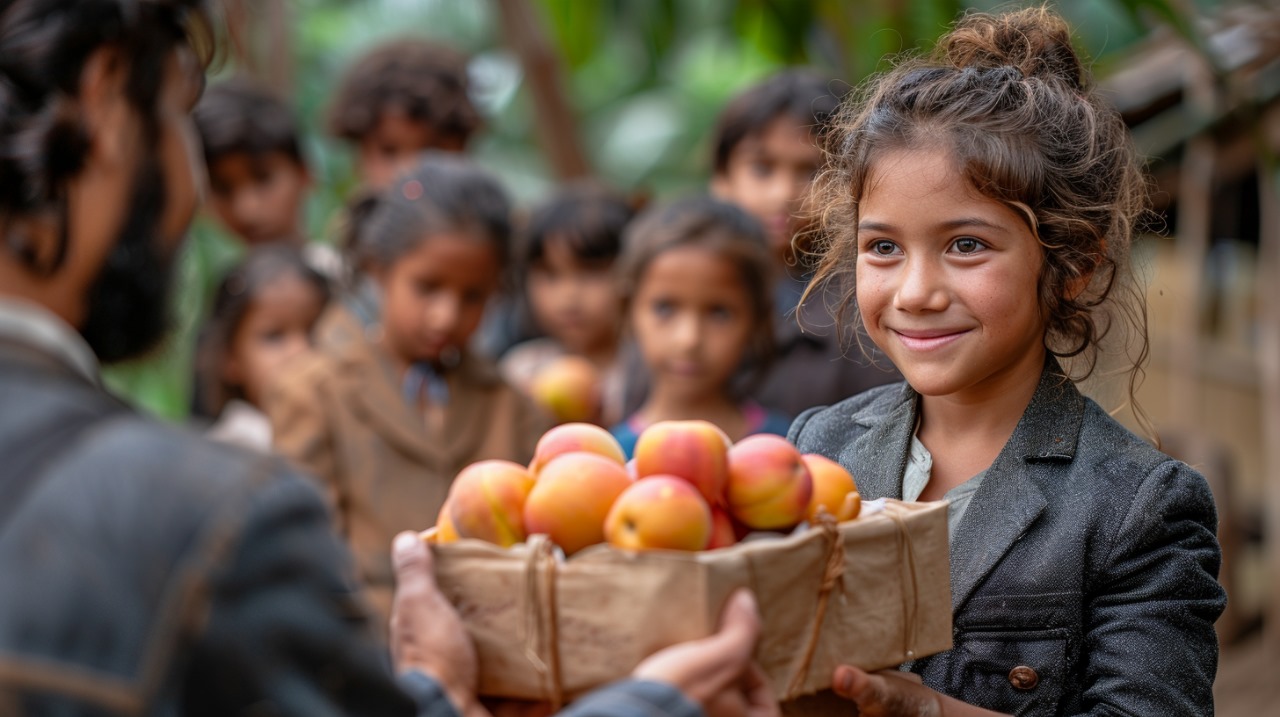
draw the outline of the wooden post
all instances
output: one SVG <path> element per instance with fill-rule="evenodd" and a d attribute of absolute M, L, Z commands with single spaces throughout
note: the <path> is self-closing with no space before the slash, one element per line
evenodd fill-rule
<path fill-rule="evenodd" d="M 1280 150 L 1272 139 L 1270 127 L 1280 125 L 1280 106 L 1276 106 L 1263 115 L 1259 134 L 1263 139 L 1258 166 L 1260 213 L 1260 236 L 1256 284 L 1259 294 L 1259 347 L 1257 355 L 1262 394 L 1265 550 L 1267 569 L 1267 588 L 1264 592 L 1264 638 L 1272 659 L 1280 658 L 1280 280 L 1280 189 L 1277 185 L 1276 173 L 1280 166 L 1274 159 Z"/>
<path fill-rule="evenodd" d="M 1175 304 L 1178 308 L 1173 323 L 1171 366 L 1172 388 L 1171 404 L 1175 429 L 1182 434 L 1193 434 L 1201 414 L 1200 375 L 1200 301 L 1203 291 L 1203 276 L 1210 239 L 1211 202 L 1217 143 L 1207 128 L 1187 142 L 1180 169 L 1175 250 L 1177 274 L 1180 278 Z M 1185 100 L 1195 116 L 1201 118 L 1211 118 L 1216 108 L 1216 88 L 1212 71 L 1205 60 L 1194 52 L 1187 52 L 1186 60 Z"/>
<path fill-rule="evenodd" d="M 526 0 L 497 0 L 502 28 L 507 41 L 519 58 L 528 80 L 534 103 L 536 129 L 539 140 L 557 176 L 563 181 L 590 176 L 590 166 L 579 140 L 576 117 L 566 96 L 561 78 L 561 69 L 558 55 L 548 40 L 535 13 Z"/>

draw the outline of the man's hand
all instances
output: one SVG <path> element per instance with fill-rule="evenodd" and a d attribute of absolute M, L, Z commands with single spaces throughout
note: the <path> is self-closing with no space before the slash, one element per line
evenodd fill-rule
<path fill-rule="evenodd" d="M 655 653 L 636 667 L 632 674 L 633 678 L 661 681 L 673 685 L 693 701 L 702 706 L 709 716 L 723 714 L 747 715 L 751 717 L 771 717 L 779 714 L 777 700 L 759 668 L 752 663 L 752 655 L 759 637 L 760 621 L 754 598 L 749 591 L 739 590 L 731 596 L 722 616 L 719 632 L 709 637 L 676 645 Z"/>
<path fill-rule="evenodd" d="M 465 716 L 487 714 L 476 698 L 479 677 L 478 660 L 475 648 L 456 610 L 440 591 L 435 579 L 433 557 L 430 550 L 414 532 L 403 532 L 396 537 L 392 546 L 397 583 L 392 609 L 390 634 L 392 653 L 397 671 L 419 670 L 437 680 L 459 712 Z"/>

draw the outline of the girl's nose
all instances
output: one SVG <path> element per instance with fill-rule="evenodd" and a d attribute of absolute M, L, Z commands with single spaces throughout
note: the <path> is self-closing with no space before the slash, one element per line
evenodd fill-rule
<path fill-rule="evenodd" d="M 696 316 L 687 312 L 678 316 L 671 326 L 669 340 L 675 348 L 683 352 L 696 348 L 701 337 L 701 326 Z"/>
<path fill-rule="evenodd" d="M 450 331 L 457 326 L 461 312 L 461 302 L 459 298 L 448 293 L 435 299 L 431 304 L 427 313 L 427 321 L 431 329 L 438 332 Z"/>
<path fill-rule="evenodd" d="M 894 307 L 900 310 L 911 312 L 938 312 L 946 309 L 949 301 L 949 290 L 947 286 L 945 269 L 931 257 L 908 257 L 894 290 Z"/>

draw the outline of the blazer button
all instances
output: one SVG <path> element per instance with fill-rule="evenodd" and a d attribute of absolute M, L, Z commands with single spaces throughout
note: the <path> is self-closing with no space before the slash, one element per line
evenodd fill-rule
<path fill-rule="evenodd" d="M 1028 691 L 1033 689 L 1038 685 L 1039 677 L 1036 671 L 1032 668 L 1024 665 L 1014 667 L 1007 676 L 1010 683 L 1016 690 Z"/>

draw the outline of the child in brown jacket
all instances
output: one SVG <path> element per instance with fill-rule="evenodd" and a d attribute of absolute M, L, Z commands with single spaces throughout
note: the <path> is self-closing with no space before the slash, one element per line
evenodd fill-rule
<path fill-rule="evenodd" d="M 352 214 L 352 242 L 381 293 L 382 310 L 378 325 L 340 350 L 311 357 L 281 382 L 266 402 L 278 450 L 316 473 L 328 494 L 340 529 L 352 546 L 360 576 L 375 607 L 387 615 L 394 582 L 389 547 L 398 531 L 431 527 L 455 475 L 471 461 L 500 458 L 526 463 L 547 421 L 532 405 L 503 382 L 494 366 L 468 353 L 466 347 L 503 272 L 509 235 L 509 201 L 494 179 L 462 158 L 432 155 L 381 194 L 362 202 Z"/>

